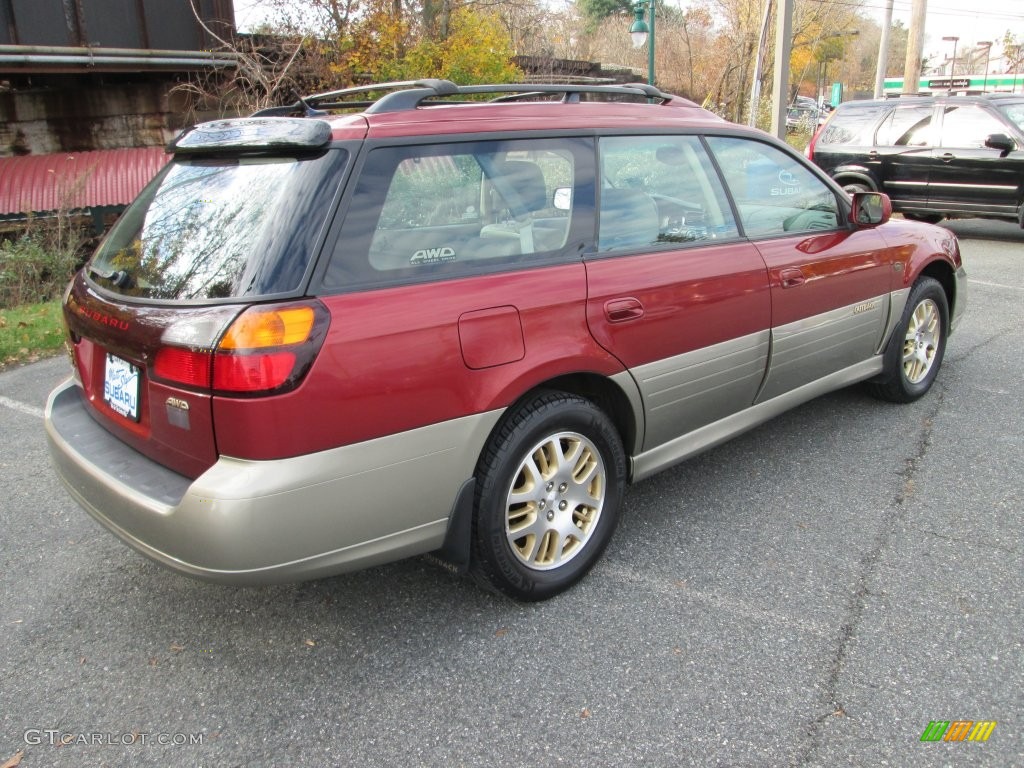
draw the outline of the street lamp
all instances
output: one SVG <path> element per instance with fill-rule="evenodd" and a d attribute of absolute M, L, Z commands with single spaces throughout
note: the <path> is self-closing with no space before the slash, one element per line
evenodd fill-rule
<path fill-rule="evenodd" d="M 654 85 L 655 79 L 654 63 L 655 49 L 655 0 L 638 0 L 634 7 L 635 18 L 629 30 L 634 48 L 638 49 L 648 42 L 648 84 Z M 648 12 L 650 23 L 644 21 L 645 10 Z"/>
<path fill-rule="evenodd" d="M 945 36 L 941 39 L 947 42 L 953 42 L 953 54 L 951 62 L 948 91 L 952 91 L 953 79 L 955 72 L 957 43 L 960 38 L 957 36 Z"/>
<path fill-rule="evenodd" d="M 986 62 L 983 79 L 983 94 L 987 89 L 987 77 L 990 60 L 991 46 L 992 48 L 993 42 L 991 41 L 980 41 L 976 44 L 980 47 L 983 46 L 986 51 Z"/>

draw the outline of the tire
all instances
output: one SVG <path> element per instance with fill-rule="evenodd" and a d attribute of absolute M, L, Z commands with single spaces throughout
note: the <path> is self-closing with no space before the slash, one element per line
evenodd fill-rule
<path fill-rule="evenodd" d="M 921 277 L 914 283 L 902 316 L 886 348 L 883 373 L 868 384 L 869 390 L 878 398 L 897 403 L 909 403 L 923 396 L 931 387 L 940 369 L 944 354 L 949 324 L 949 313 L 947 297 L 941 285 L 931 277 Z"/>
<path fill-rule="evenodd" d="M 478 464 L 470 571 L 482 585 L 521 601 L 541 601 L 567 590 L 588 572 L 606 548 L 616 525 L 626 480 L 626 461 L 621 439 L 610 419 L 591 401 L 562 392 L 543 392 L 516 407 L 492 437 Z"/>
<path fill-rule="evenodd" d="M 915 221 L 918 221 L 932 224 L 936 224 L 943 220 L 944 216 L 940 214 L 903 213 L 904 218 Z"/>
<path fill-rule="evenodd" d="M 871 187 L 863 183 L 857 182 L 840 182 L 844 191 L 851 195 L 858 192 L 867 192 L 872 191 Z"/>

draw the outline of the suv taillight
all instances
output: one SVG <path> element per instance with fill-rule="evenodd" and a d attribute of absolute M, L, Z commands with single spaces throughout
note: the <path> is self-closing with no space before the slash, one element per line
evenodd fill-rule
<path fill-rule="evenodd" d="M 165 335 L 166 345 L 156 353 L 152 375 L 160 380 L 217 393 L 241 395 L 266 394 L 287 391 L 297 386 L 311 366 L 323 342 L 329 322 L 328 312 L 318 301 L 280 305 L 258 305 L 250 307 L 233 319 L 215 345 L 197 345 L 193 337 L 187 347 L 174 344 L 177 329 L 173 327 Z"/>
<path fill-rule="evenodd" d="M 806 159 L 813 161 L 814 147 L 819 136 L 825 125 L 819 126 L 812 136 L 804 152 Z"/>

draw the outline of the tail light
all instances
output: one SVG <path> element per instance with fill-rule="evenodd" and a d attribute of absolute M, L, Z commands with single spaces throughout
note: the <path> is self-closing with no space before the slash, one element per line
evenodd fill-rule
<path fill-rule="evenodd" d="M 816 130 L 804 151 L 804 154 L 807 159 L 813 161 L 815 148 L 819 138 L 832 120 L 837 111 L 833 109 L 823 123 Z"/>
<path fill-rule="evenodd" d="M 320 349 L 329 323 L 328 313 L 320 302 L 251 306 L 233 318 L 221 334 L 218 323 L 192 323 L 169 327 L 163 337 L 165 345 L 156 354 L 152 370 L 155 378 L 193 388 L 227 394 L 246 395 L 277 393 L 294 389 L 307 373 Z"/>

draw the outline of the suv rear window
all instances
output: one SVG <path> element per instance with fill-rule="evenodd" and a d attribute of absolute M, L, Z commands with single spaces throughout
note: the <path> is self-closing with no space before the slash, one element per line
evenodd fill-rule
<path fill-rule="evenodd" d="M 881 115 L 892 106 L 885 104 L 874 104 L 869 106 L 851 106 L 841 105 L 826 125 L 817 141 L 818 146 L 833 144 L 871 144 L 872 140 L 869 131 Z"/>
<path fill-rule="evenodd" d="M 103 288 L 127 296 L 161 300 L 210 300 L 288 293 L 298 288 L 309 263 L 313 247 L 349 153 L 343 150 L 328 150 L 313 155 L 176 158 L 144 191 L 119 220 L 89 265 L 90 276 Z"/>

